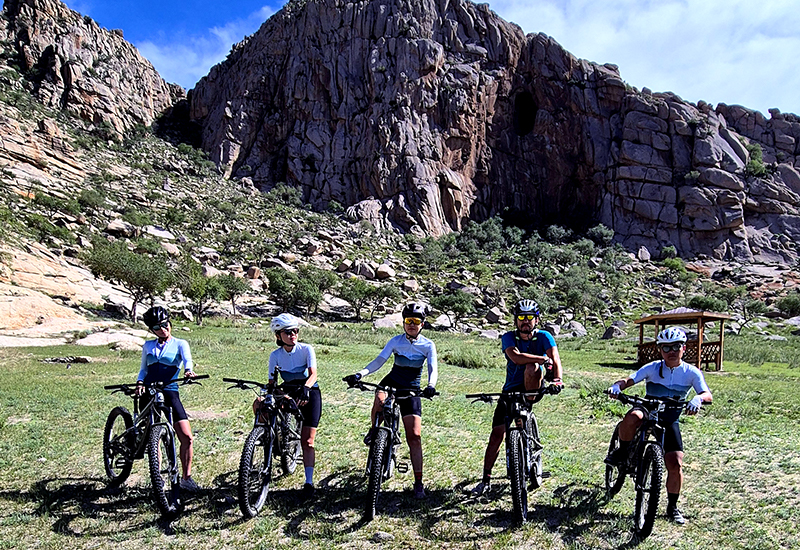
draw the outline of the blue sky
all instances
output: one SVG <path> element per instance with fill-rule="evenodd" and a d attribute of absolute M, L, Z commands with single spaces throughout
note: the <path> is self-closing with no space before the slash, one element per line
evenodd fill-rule
<path fill-rule="evenodd" d="M 526 33 L 545 32 L 576 56 L 593 61 L 618 64 L 623 80 L 638 88 L 647 87 L 654 91 L 671 91 L 692 102 L 740 104 L 767 113 L 769 107 L 800 114 L 800 0 L 496 0 L 488 3 L 502 18 L 519 24 Z M 66 0 L 68 7 L 90 16 L 107 29 L 122 28 L 125 35 L 156 67 L 165 79 L 190 88 L 229 52 L 231 46 L 253 32 L 284 3 L 266 3 L 262 0 L 193 1 L 161 0 Z"/>

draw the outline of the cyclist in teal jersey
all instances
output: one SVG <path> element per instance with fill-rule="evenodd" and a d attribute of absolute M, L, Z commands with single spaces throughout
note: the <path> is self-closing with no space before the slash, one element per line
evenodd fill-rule
<path fill-rule="evenodd" d="M 185 377 L 192 378 L 196 376 L 189 346 L 186 341 L 172 336 L 169 312 L 163 307 L 157 306 L 149 309 L 143 315 L 143 321 L 156 336 L 155 340 L 147 340 L 143 346 L 140 370 L 137 380 L 136 391 L 137 396 L 144 394 L 144 385 L 156 382 L 169 382 L 163 389 L 165 404 L 172 409 L 173 426 L 180 443 L 179 455 L 182 467 L 181 489 L 191 492 L 197 492 L 200 488 L 191 476 L 193 456 L 193 435 L 187 414 L 179 396 L 177 381 L 183 368 Z"/>
<path fill-rule="evenodd" d="M 351 385 L 367 375 L 380 369 L 387 360 L 394 355 L 394 364 L 389 374 L 381 380 L 380 385 L 399 389 L 397 396 L 403 396 L 402 390 L 414 389 L 419 390 L 423 365 L 427 362 L 428 372 L 428 385 L 423 391 L 423 397 L 433 397 L 436 392 L 435 387 L 438 376 L 436 345 L 421 334 L 428 309 L 424 304 L 410 303 L 404 307 L 402 314 L 404 321 L 404 334 L 393 337 L 386 345 L 378 356 L 363 369 L 357 373 L 345 377 L 344 381 Z M 419 499 L 426 498 L 422 479 L 423 457 L 421 442 L 421 399 L 417 396 L 398 400 L 415 477 L 414 496 Z M 371 415 L 373 425 L 377 414 L 382 410 L 386 396 L 385 392 L 377 391 Z M 370 444 L 373 433 L 371 429 L 365 438 L 365 444 Z"/>

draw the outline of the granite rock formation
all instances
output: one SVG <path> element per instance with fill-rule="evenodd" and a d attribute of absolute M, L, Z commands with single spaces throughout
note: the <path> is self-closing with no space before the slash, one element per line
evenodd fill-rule
<path fill-rule="evenodd" d="M 350 208 L 350 213 L 379 225 L 436 236 L 461 228 L 467 219 L 480 220 L 504 212 L 520 223 L 542 226 L 556 223 L 581 229 L 598 222 L 614 229 L 618 240 L 632 250 L 645 246 L 657 254 L 663 246 L 674 245 L 680 254 L 749 260 L 795 258 L 800 237 L 800 150 L 800 117 L 773 112 L 770 119 L 744 107 L 687 102 L 671 93 L 640 92 L 626 85 L 615 67 L 577 59 L 546 34 L 525 35 L 517 25 L 502 20 L 485 5 L 462 0 L 293 0 L 241 43 L 189 93 L 191 117 L 203 126 L 203 145 L 230 176 L 249 177 L 264 190 L 282 181 L 302 187 L 305 199 L 320 207 L 333 200 Z"/>
<path fill-rule="evenodd" d="M 5 0 L 0 25 L 0 39 L 7 57 L 12 57 L 31 85 L 33 94 L 48 107 L 66 111 L 92 123 L 112 136 L 121 134 L 137 125 L 149 126 L 161 114 L 186 95 L 180 86 L 166 83 L 151 64 L 124 38 L 121 30 L 105 30 L 88 16 L 82 16 L 57 0 Z"/>

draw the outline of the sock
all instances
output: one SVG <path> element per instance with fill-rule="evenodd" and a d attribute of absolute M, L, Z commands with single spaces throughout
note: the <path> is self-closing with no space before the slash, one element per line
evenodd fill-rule
<path fill-rule="evenodd" d="M 306 467 L 304 468 L 305 472 L 305 476 L 306 480 L 305 483 L 313 485 L 313 476 L 314 468 L 313 466 L 311 467 Z"/>
<path fill-rule="evenodd" d="M 680 495 L 675 493 L 671 493 L 667 492 L 668 500 L 668 509 L 673 509 L 677 507 L 677 503 L 679 496 Z"/>
<path fill-rule="evenodd" d="M 418 471 L 420 472 L 414 471 L 415 482 L 422 482 L 422 475 L 423 477 L 422 471 Z"/>

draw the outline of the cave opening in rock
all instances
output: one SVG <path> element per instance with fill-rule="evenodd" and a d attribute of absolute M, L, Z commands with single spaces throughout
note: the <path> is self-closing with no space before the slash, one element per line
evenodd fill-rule
<path fill-rule="evenodd" d="M 531 93 L 527 91 L 522 91 L 515 96 L 514 103 L 514 130 L 518 136 L 524 136 L 530 133 L 534 127 L 538 108 L 534 99 Z"/>

